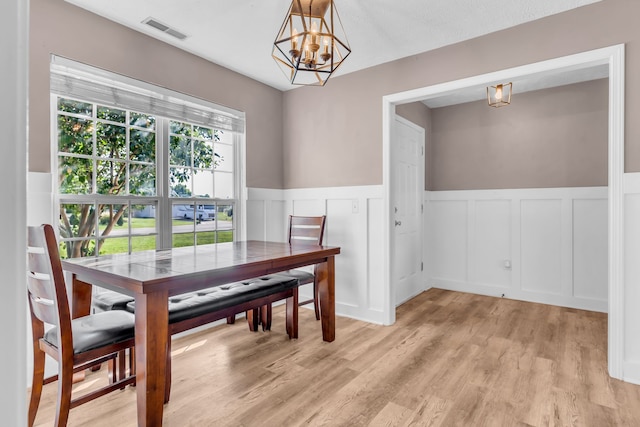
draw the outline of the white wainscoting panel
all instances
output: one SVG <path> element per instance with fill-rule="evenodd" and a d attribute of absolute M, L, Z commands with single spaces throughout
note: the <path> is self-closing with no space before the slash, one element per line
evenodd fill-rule
<path fill-rule="evenodd" d="M 288 216 L 287 214 L 286 201 L 275 200 L 267 203 L 266 210 L 272 215 L 283 218 L 283 220 L 279 222 L 270 223 L 266 230 L 266 240 L 271 241 L 280 241 L 284 242 L 287 240 L 288 226 L 287 220 Z"/>
<path fill-rule="evenodd" d="M 287 205 L 284 196 L 283 190 L 265 189 L 249 189 L 248 198 L 246 203 L 247 211 L 247 240 L 286 241 L 287 235 Z"/>
<path fill-rule="evenodd" d="M 383 323 L 384 288 L 383 277 L 383 219 L 382 186 L 363 186 L 361 187 L 345 187 L 277 190 L 249 188 L 247 205 L 249 210 L 256 208 L 256 212 L 249 212 L 247 218 L 247 236 L 258 239 L 286 241 L 286 226 L 288 214 L 312 216 L 327 215 L 324 244 L 341 247 L 341 254 L 336 257 L 336 313 L 376 323 Z M 300 288 L 300 300 L 312 297 L 312 286 L 308 285 Z"/>
<path fill-rule="evenodd" d="M 507 200 L 478 200 L 475 204 L 475 218 L 474 229 L 475 233 L 472 251 L 477 255 L 470 264 L 470 275 L 477 278 L 478 283 L 508 288 L 511 282 L 511 268 L 505 267 L 505 263 L 511 263 L 511 202 Z M 488 246 L 487 242 L 492 242 Z"/>
<path fill-rule="evenodd" d="M 360 230 L 359 214 L 352 214 L 352 205 L 351 200 L 339 199 L 327 199 L 327 218 L 331 218 L 327 222 L 327 231 L 332 230 L 327 235 L 326 244 L 330 246 L 337 246 L 341 247 L 340 255 L 335 258 L 336 271 L 340 273 L 340 286 L 336 286 L 336 304 L 341 306 L 358 307 L 362 305 L 363 300 L 367 293 L 365 280 L 359 280 L 366 277 L 367 255 L 366 241 L 360 241 L 359 236 L 366 236 L 367 230 Z M 294 203 L 294 209 L 298 203 Z"/>
<path fill-rule="evenodd" d="M 428 225 L 432 228 L 434 250 L 430 251 L 434 257 L 432 266 L 434 277 L 457 281 L 465 281 L 467 277 L 468 233 L 467 220 L 468 208 L 466 200 L 435 200 L 431 203 L 433 223 Z"/>
<path fill-rule="evenodd" d="M 292 214 L 296 215 L 305 216 L 316 216 L 326 214 L 326 200 L 306 199 L 299 200 L 292 200 L 293 208 Z M 328 231 L 328 228 L 325 230 Z"/>
<path fill-rule="evenodd" d="M 607 312 L 607 187 L 602 187 L 579 188 L 425 192 L 425 290 L 432 286 L 449 289 Z M 286 219 L 289 214 L 306 215 L 327 215 L 325 244 L 340 246 L 343 252 L 336 259 L 336 309 L 338 314 L 383 324 L 384 288 L 382 269 L 383 249 L 382 233 L 383 221 L 382 187 L 377 186 L 279 190 L 248 189 L 250 212 L 247 223 L 247 235 L 254 239 L 286 240 Z M 311 297 L 311 286 L 300 289 L 301 298 Z"/>
<path fill-rule="evenodd" d="M 521 200 L 521 256 L 520 260 L 521 268 L 521 288 L 526 291 L 560 295 L 562 291 L 562 229 L 561 200 Z"/>
<path fill-rule="evenodd" d="M 248 226 L 246 235 L 248 240 L 263 240 L 267 234 L 267 224 L 265 223 L 266 217 L 265 211 L 268 201 L 264 200 L 247 200 L 246 206 L 247 212 L 247 223 L 252 225 Z"/>
<path fill-rule="evenodd" d="M 607 228 L 599 226 L 595 228 L 594 224 L 607 224 L 608 216 L 607 211 L 608 207 L 606 199 L 589 200 L 575 199 L 573 203 L 573 293 L 576 297 L 598 300 L 608 300 L 607 287 L 601 285 L 607 282 L 607 266 L 602 263 L 608 256 L 608 232 Z"/>
<path fill-rule="evenodd" d="M 371 310 L 377 313 L 382 313 L 384 309 L 384 303 L 385 299 L 384 290 L 384 270 L 383 251 L 384 237 L 383 228 L 384 224 L 383 215 L 383 202 L 381 198 L 367 199 L 367 268 L 367 307 Z"/>
<path fill-rule="evenodd" d="M 426 226 L 425 253 L 427 257 L 427 287 L 434 287 L 605 312 L 608 308 L 607 187 L 602 187 L 571 188 L 442 191 L 425 193 L 426 211 Z"/>

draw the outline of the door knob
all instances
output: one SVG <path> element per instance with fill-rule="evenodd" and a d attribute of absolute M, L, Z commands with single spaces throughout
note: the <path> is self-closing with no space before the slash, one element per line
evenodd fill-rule
<path fill-rule="evenodd" d="M 395 220 L 395 226 L 401 226 L 401 221 Z"/>

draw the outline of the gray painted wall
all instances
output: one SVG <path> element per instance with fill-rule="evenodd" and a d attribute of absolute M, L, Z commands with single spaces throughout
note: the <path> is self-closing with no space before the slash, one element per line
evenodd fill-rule
<path fill-rule="evenodd" d="M 640 30 L 636 20 L 640 13 L 640 2 L 636 0 L 604 0 L 600 2 L 474 39 L 331 79 L 323 89 L 303 87 L 284 93 L 284 142 L 285 188 L 321 187 L 378 184 L 382 184 L 382 96 L 545 60 L 622 43 L 626 44 L 625 172 L 640 172 L 640 121 L 635 119 L 640 113 Z M 316 173 L 310 173 L 305 159 L 312 159 L 322 168 Z"/>
<path fill-rule="evenodd" d="M 51 145 L 50 130 L 49 71 L 50 54 L 54 54 L 184 93 L 245 112 L 247 120 L 246 136 L 247 154 L 247 186 L 263 188 L 283 188 L 282 120 L 282 92 L 181 50 L 86 11 L 61 0 L 32 0 L 30 5 L 29 104 L 29 170 L 36 172 L 49 172 L 51 167 L 50 152 Z"/>
<path fill-rule="evenodd" d="M 515 86 L 511 105 L 497 109 L 488 106 L 485 100 L 431 109 L 432 131 L 432 155 L 427 162 L 427 169 L 431 169 L 433 180 L 427 190 L 468 190 L 479 189 L 607 186 L 608 136 L 608 78 L 549 89 L 518 94 Z"/>
<path fill-rule="evenodd" d="M 50 171 L 49 57 L 52 53 L 202 98 L 247 112 L 247 186 L 266 188 L 302 188 L 382 184 L 382 96 L 389 94 L 620 43 L 626 43 L 626 172 L 640 171 L 640 122 L 632 120 L 640 111 L 640 75 L 632 70 L 640 70 L 640 30 L 633 17 L 640 15 L 640 2 L 629 0 L 608 0 L 474 39 L 332 79 L 324 88 L 302 87 L 284 93 L 59 0 L 33 0 L 31 4 L 30 35 L 30 144 L 30 171 Z M 427 166 L 425 189 L 456 188 L 463 185 L 442 177 L 456 171 Z M 431 152 L 429 130 L 427 126 L 427 161 L 450 158 L 442 150 Z M 398 106 L 399 110 L 415 118 L 420 106 Z M 494 180 L 482 186 L 507 186 Z M 317 167 L 312 172 L 309 166 L 310 158 Z M 530 186 L 526 181 L 513 185 Z M 568 177 L 565 181 L 584 181 Z M 101 45 L 98 40 L 110 40 Z"/>

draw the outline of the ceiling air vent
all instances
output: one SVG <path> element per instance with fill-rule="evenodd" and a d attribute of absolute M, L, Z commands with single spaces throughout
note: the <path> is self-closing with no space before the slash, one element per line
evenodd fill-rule
<path fill-rule="evenodd" d="M 142 21 L 142 23 L 150 26 L 154 28 L 170 35 L 181 40 L 187 39 L 187 35 L 167 25 L 162 23 L 156 19 L 151 17 L 149 17 Z"/>

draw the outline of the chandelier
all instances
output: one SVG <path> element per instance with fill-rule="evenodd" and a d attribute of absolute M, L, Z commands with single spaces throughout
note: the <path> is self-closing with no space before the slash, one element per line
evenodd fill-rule
<path fill-rule="evenodd" d="M 512 82 L 505 84 L 498 84 L 495 86 L 491 86 L 487 87 L 487 97 L 488 105 L 497 108 L 505 106 L 510 104 L 511 100 L 512 88 Z"/>
<path fill-rule="evenodd" d="M 275 40 L 272 55 L 275 60 L 293 85 L 307 85 L 324 86 L 329 78 L 351 52 L 346 36 L 333 0 L 293 0 L 282 26 Z"/>

